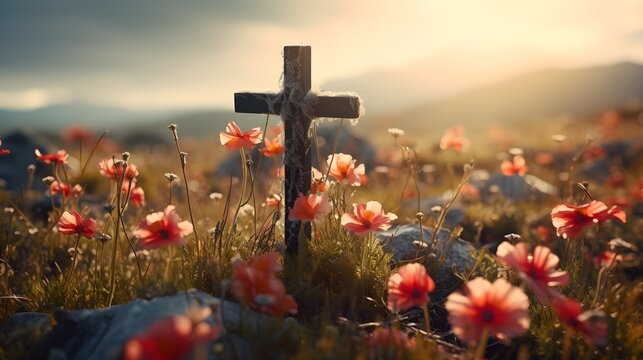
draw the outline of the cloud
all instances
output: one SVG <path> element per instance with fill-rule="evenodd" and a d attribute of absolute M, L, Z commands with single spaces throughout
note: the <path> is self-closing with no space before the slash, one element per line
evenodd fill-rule
<path fill-rule="evenodd" d="M 116 0 L 102 1 L 66 0 L 46 1 L 26 0 L 16 1 L 0 0 L 0 91 L 18 98 L 31 89 L 66 89 L 67 99 L 130 107 L 231 106 L 232 92 L 239 90 L 273 90 L 277 89 L 281 66 L 280 48 L 285 45 L 308 44 L 313 45 L 313 84 L 317 85 L 334 78 L 358 75 L 376 68 L 395 68 L 426 59 L 439 58 L 460 48 L 470 56 L 464 60 L 516 58 L 512 54 L 534 54 L 533 59 L 554 59 L 524 66 L 581 65 L 590 61 L 610 61 L 620 58 L 643 59 L 636 46 L 622 41 L 625 33 L 639 27 L 643 12 L 637 4 L 620 7 L 607 0 L 588 5 L 583 0 L 522 4 L 501 0 L 469 3 L 465 12 L 461 1 L 402 0 L 395 2 L 325 0 L 314 2 L 295 0 L 182 0 Z M 443 67 L 455 62 L 461 64 L 463 59 L 445 59 Z M 519 68 L 522 64 L 515 62 L 507 68 Z"/>
<path fill-rule="evenodd" d="M 65 90 L 55 89 L 28 89 L 28 90 L 16 92 L 4 92 L 0 91 L 0 108 L 12 110 L 28 110 L 48 105 L 54 103 L 61 103 L 69 100 L 69 95 Z"/>

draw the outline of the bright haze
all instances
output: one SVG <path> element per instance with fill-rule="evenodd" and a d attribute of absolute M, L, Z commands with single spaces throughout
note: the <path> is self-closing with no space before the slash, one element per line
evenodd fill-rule
<path fill-rule="evenodd" d="M 136 110 L 232 109 L 233 92 L 245 90 L 278 90 L 282 64 L 281 50 L 284 45 L 311 45 L 313 50 L 313 86 L 349 86 L 373 79 L 391 79 L 391 89 L 380 83 L 375 84 L 381 93 L 372 106 L 382 111 L 427 97 L 439 98 L 470 88 L 542 68 L 575 68 L 622 62 L 643 63 L 643 3 L 639 0 L 608 0 L 524 1 L 506 0 L 462 1 L 405 0 L 391 1 L 351 1 L 329 0 L 312 2 L 299 0 L 175 1 L 159 0 L 133 1 L 115 0 L 95 2 L 77 0 L 41 1 L 0 1 L 0 108 L 8 110 L 29 110 L 53 104 L 82 103 Z M 338 91 L 359 90 L 348 88 L 327 88 Z"/>

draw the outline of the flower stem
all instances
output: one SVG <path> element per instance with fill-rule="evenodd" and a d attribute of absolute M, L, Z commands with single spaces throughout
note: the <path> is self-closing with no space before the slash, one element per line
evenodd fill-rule
<path fill-rule="evenodd" d="M 246 156 L 245 152 L 242 147 L 240 150 L 242 166 L 242 185 L 241 192 L 238 204 L 236 208 L 234 217 L 233 218 L 232 226 L 234 227 L 236 224 L 240 210 L 243 205 L 245 194 L 245 192 L 247 185 L 248 172 L 246 164 Z"/>
<path fill-rule="evenodd" d="M 190 218 L 193 226 L 194 231 L 193 232 L 195 240 L 196 246 L 196 254 L 198 258 L 200 254 L 200 243 L 198 237 L 198 232 L 196 228 L 196 223 L 194 219 L 191 203 L 189 185 L 186 173 L 187 159 L 187 153 L 182 152 L 179 144 L 178 133 L 176 129 L 176 125 L 172 124 L 170 128 L 173 134 L 174 139 L 178 155 L 180 160 L 183 178 L 185 184 L 186 192 L 186 196 Z"/>
<path fill-rule="evenodd" d="M 67 289 L 73 275 L 74 274 L 77 262 L 77 257 L 81 235 L 80 232 L 77 236 L 74 250 L 74 254 L 72 260 L 72 264 L 69 272 L 65 279 L 65 282 L 63 286 L 64 298 L 66 298 L 67 293 Z"/>
<path fill-rule="evenodd" d="M 488 328 L 485 327 L 482 334 L 481 335 L 478 346 L 477 347 L 474 356 L 474 360 L 483 360 L 484 358 L 486 348 L 488 339 L 489 332 Z"/>
<path fill-rule="evenodd" d="M 114 297 L 116 284 L 115 282 L 116 270 L 116 255 L 118 246 L 119 234 L 119 228 L 121 223 L 122 211 L 120 204 L 121 204 L 121 192 L 123 177 L 118 175 L 117 182 L 116 194 L 117 214 L 117 218 L 115 224 L 115 228 L 113 248 L 110 271 L 111 269 L 110 282 L 110 291 L 107 306 L 111 306 Z"/>
<path fill-rule="evenodd" d="M 423 306 L 423 311 L 425 322 L 425 330 L 427 334 L 427 337 L 430 333 L 430 321 L 428 309 L 428 303 L 425 303 Z"/>

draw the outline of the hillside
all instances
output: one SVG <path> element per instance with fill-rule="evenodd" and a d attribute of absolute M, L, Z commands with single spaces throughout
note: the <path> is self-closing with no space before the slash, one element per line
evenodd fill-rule
<path fill-rule="evenodd" d="M 422 103 L 385 117 L 378 117 L 379 121 L 373 122 L 381 126 L 389 124 L 403 124 L 407 129 L 421 131 L 433 128 L 443 128 L 452 124 L 460 124 L 474 128 L 481 128 L 493 124 L 508 124 L 564 114 L 584 114 L 598 112 L 635 100 L 639 101 L 643 100 L 643 65 L 631 63 L 621 63 L 613 65 L 571 70 L 547 70 L 535 72 L 513 78 L 509 80 L 471 90 L 437 101 Z"/>
<path fill-rule="evenodd" d="M 361 94 L 366 103 L 367 114 L 356 130 L 366 132 L 391 127 L 400 127 L 410 131 L 440 133 L 444 128 L 454 124 L 461 124 L 474 129 L 481 129 L 493 124 L 509 124 L 566 114 L 589 114 L 620 106 L 634 100 L 643 101 L 643 65 L 631 63 L 618 64 L 577 69 L 564 69 L 544 70 L 517 76 L 507 80 L 467 90 L 435 101 L 436 94 L 426 94 L 412 106 L 391 113 L 377 113 L 367 104 L 372 103 L 367 94 Z M 17 127 L 47 131 L 57 131 L 75 122 L 80 122 L 97 130 L 108 128 L 116 136 L 123 137 L 144 134 L 149 138 L 157 137 L 166 138 L 165 124 L 178 123 L 184 136 L 201 137 L 217 134 L 229 121 L 234 120 L 243 127 L 263 126 L 265 117 L 258 115 L 236 114 L 228 110 L 170 111 L 155 111 L 135 112 L 112 107 L 74 104 L 52 106 L 30 111 L 17 112 L 0 110 L 0 131 L 5 132 Z M 377 90 L 384 95 L 392 89 L 374 78 L 370 91 Z M 354 89 L 349 82 L 340 89 Z M 270 123 L 275 123 L 278 118 L 273 116 Z"/>

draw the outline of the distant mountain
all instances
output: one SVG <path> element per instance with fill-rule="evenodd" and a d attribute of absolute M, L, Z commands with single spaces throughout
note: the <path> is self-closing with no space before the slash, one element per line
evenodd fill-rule
<path fill-rule="evenodd" d="M 417 62 L 404 66 L 394 68 L 377 70 L 354 76 L 330 81 L 321 85 L 321 89 L 333 91 L 349 91 L 357 93 L 364 100 L 367 114 L 380 114 L 384 112 L 394 112 L 414 104 L 447 97 L 459 92 L 496 81 L 503 80 L 525 71 L 515 67 L 508 68 L 499 59 L 474 57 L 469 53 L 454 50 L 437 56 L 432 56 Z"/>
<path fill-rule="evenodd" d="M 618 63 L 620 64 L 574 69 L 544 70 L 530 73 L 497 83 L 462 92 L 441 100 L 424 102 L 372 122 L 381 126 L 403 124 L 409 131 L 425 131 L 430 129 L 441 128 L 454 124 L 460 124 L 480 128 L 493 123 L 500 124 L 541 119 L 566 113 L 571 114 L 587 114 L 603 111 L 633 101 L 643 101 L 643 65 L 632 63 Z"/>
<path fill-rule="evenodd" d="M 20 111 L 0 110 L 0 132 L 18 128 L 27 129 L 36 129 L 46 131 L 57 131 L 73 124 L 80 124 L 98 130 L 126 125 L 134 121 L 149 121 L 174 114 L 176 112 L 162 111 L 133 111 L 117 107 L 78 103 L 67 103 L 48 106 L 32 110 Z"/>

